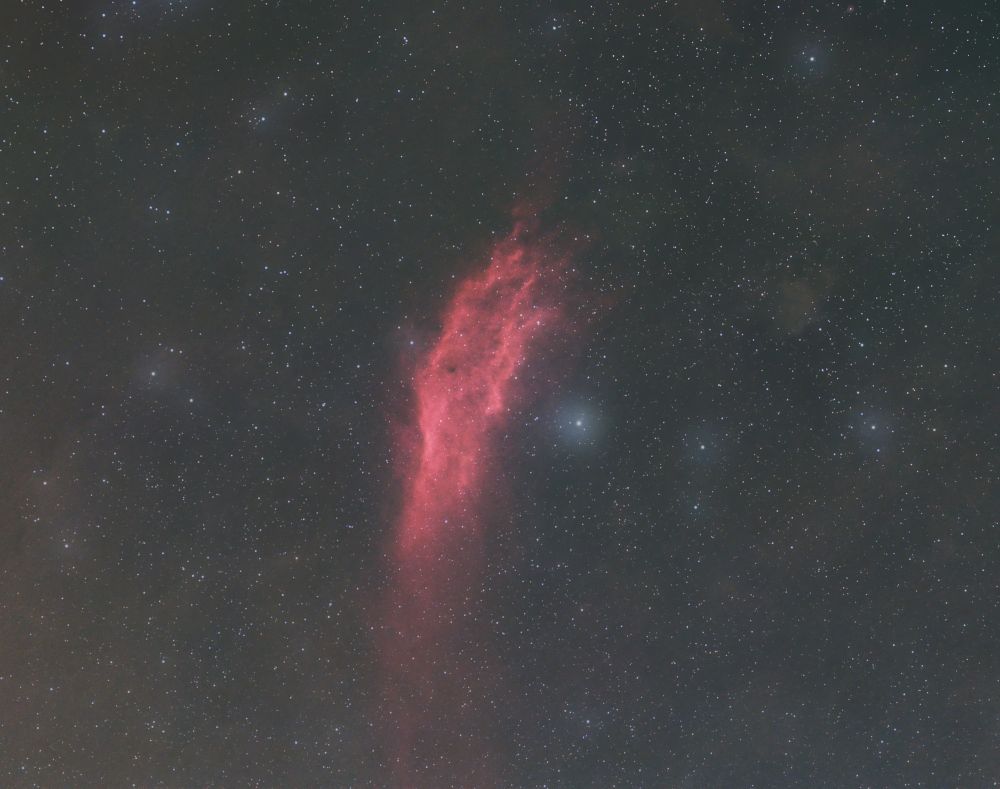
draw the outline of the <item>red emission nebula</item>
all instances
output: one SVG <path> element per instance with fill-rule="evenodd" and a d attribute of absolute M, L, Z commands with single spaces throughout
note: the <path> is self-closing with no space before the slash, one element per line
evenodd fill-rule
<path fill-rule="evenodd" d="M 498 673 L 488 642 L 488 628 L 481 625 L 485 533 L 498 500 L 495 493 L 501 474 L 496 449 L 517 407 L 523 405 L 530 389 L 538 389 L 537 371 L 558 337 L 565 337 L 569 322 L 566 299 L 569 252 L 552 238 L 537 237 L 531 224 L 520 220 L 508 237 L 495 244 L 486 268 L 462 280 L 443 313 L 440 332 L 412 370 L 411 416 L 400 438 L 400 471 L 403 493 L 391 550 L 392 582 L 382 629 L 381 659 L 384 676 L 384 702 L 390 723 L 390 749 L 399 786 L 429 786 L 443 780 L 471 786 L 489 779 L 499 712 Z"/>

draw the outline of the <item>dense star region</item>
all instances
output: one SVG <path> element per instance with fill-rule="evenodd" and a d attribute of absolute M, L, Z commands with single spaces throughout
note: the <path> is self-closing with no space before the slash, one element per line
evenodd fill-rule
<path fill-rule="evenodd" d="M 499 503 L 496 441 L 532 386 L 521 377 L 538 362 L 567 321 L 566 286 L 569 252 L 553 238 L 538 237 L 530 220 L 519 219 L 510 235 L 495 245 L 486 268 L 461 282 L 444 313 L 440 332 L 412 373 L 413 427 L 401 434 L 402 477 L 405 490 L 393 548 L 393 578 L 383 653 L 388 708 L 393 717 L 398 777 L 403 786 L 432 776 L 441 753 L 447 753 L 452 774 L 459 769 L 467 785 L 488 780 L 491 756 L 479 729 L 494 725 L 489 708 L 499 701 L 492 697 L 498 678 L 481 629 L 475 626 L 483 556 L 483 529 L 488 526 L 489 510 Z"/>

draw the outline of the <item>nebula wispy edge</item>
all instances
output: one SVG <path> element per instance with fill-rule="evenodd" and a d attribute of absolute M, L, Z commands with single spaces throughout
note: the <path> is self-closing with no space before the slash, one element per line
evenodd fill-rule
<path fill-rule="evenodd" d="M 484 780 L 489 770 L 491 743 L 479 734 L 497 711 L 495 661 L 475 621 L 482 578 L 484 533 L 501 469 L 495 449 L 505 427 L 530 394 L 525 377 L 566 325 L 565 285 L 570 253 L 551 239 L 537 236 L 531 222 L 518 221 L 509 235 L 494 245 L 487 267 L 461 281 L 444 311 L 440 331 L 413 371 L 411 428 L 400 471 L 404 490 L 392 546 L 393 578 L 381 652 L 386 681 L 385 701 L 391 720 L 397 784 L 417 786 L 434 775 L 434 762 L 446 748 L 448 763 L 465 774 L 451 777 L 463 782 Z"/>

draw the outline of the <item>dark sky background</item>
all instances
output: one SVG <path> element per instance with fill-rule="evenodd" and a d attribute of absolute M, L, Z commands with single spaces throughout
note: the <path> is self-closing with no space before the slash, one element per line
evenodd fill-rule
<path fill-rule="evenodd" d="M 431 337 L 454 285 L 510 227 L 513 204 L 543 196 L 542 225 L 591 237 L 575 260 L 583 290 L 602 314 L 578 339 L 556 387 L 517 413 L 506 436 L 506 527 L 495 532 L 482 585 L 507 701 L 485 736 L 500 765 L 497 787 L 988 787 L 1000 778 L 1000 669 L 997 300 L 1000 14 L 992 2 L 765 2 L 510 3 L 157 0 L 7 1 L 0 8 L 0 497 L 0 784 L 7 786 L 390 786 L 392 750 L 380 705 L 376 642 L 397 493 L 391 432 L 406 394 L 405 359 Z M 448 751 L 420 785 L 450 787 Z"/>

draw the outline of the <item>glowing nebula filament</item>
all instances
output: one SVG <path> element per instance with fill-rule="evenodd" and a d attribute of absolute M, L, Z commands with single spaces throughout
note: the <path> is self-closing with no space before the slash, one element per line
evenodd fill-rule
<path fill-rule="evenodd" d="M 519 225 L 508 239 L 496 247 L 487 270 L 462 282 L 445 314 L 441 333 L 414 375 L 413 388 L 416 404 L 417 447 L 408 481 L 409 488 L 401 521 L 401 543 L 405 550 L 433 541 L 448 529 L 447 518 L 472 515 L 491 456 L 490 445 L 494 432 L 503 425 L 519 392 L 519 375 L 536 340 L 555 329 L 563 316 L 558 300 L 563 261 L 550 259 L 545 250 L 522 239 L 526 229 Z"/>
<path fill-rule="evenodd" d="M 514 410 L 527 396 L 526 378 L 566 320 L 564 297 L 568 255 L 558 253 L 554 241 L 536 237 L 527 223 L 521 222 L 493 249 L 487 266 L 460 283 L 444 312 L 439 333 L 412 373 L 412 418 L 401 452 L 404 492 L 392 549 L 394 576 L 382 650 L 387 679 L 386 702 L 392 719 L 398 785 L 417 786 L 452 779 L 469 786 L 488 778 L 489 744 L 476 733 L 486 726 L 492 704 L 492 656 L 475 621 L 483 569 L 483 534 L 500 471 L 496 448 Z M 443 753 L 453 772 L 446 776 L 440 762 Z"/>

